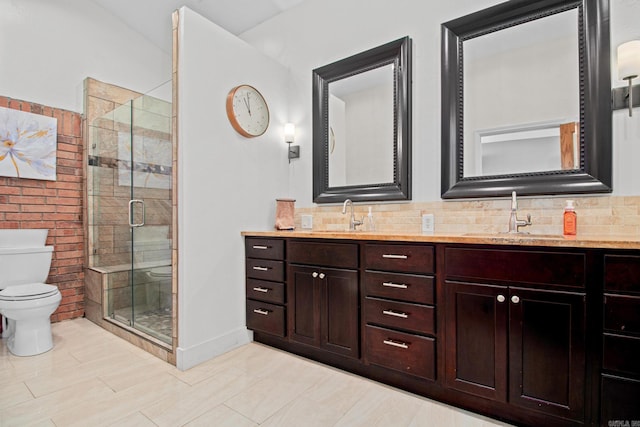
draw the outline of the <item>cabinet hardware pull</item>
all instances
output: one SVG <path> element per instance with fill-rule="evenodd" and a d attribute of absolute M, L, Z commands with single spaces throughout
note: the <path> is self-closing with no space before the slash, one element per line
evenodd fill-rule
<path fill-rule="evenodd" d="M 409 347 L 409 345 L 403 342 L 401 342 L 395 341 L 391 339 L 387 339 L 382 342 L 387 345 L 396 347 L 404 349 L 408 349 Z"/>
<path fill-rule="evenodd" d="M 505 301 L 505 296 L 500 294 L 500 295 L 497 296 L 497 301 L 501 303 Z"/>
<path fill-rule="evenodd" d="M 406 259 L 409 257 L 406 255 L 386 254 L 383 254 L 382 256 L 383 258 L 394 259 Z"/>
<path fill-rule="evenodd" d="M 269 313 L 269 311 L 261 309 L 254 309 L 253 312 L 257 314 L 264 315 L 268 315 Z"/>
<path fill-rule="evenodd" d="M 314 278 L 318 277 L 318 273 L 317 272 L 313 272 L 312 275 L 313 279 Z"/>
<path fill-rule="evenodd" d="M 383 286 L 387 287 L 403 289 L 407 289 L 409 287 L 405 284 L 397 284 L 390 282 L 383 282 L 382 285 Z"/>
<path fill-rule="evenodd" d="M 254 287 L 253 290 L 258 292 L 267 293 L 268 293 L 270 289 L 266 288 L 258 287 Z"/>
<path fill-rule="evenodd" d="M 519 303 L 520 302 L 520 298 L 517 296 L 515 295 L 511 297 L 511 301 L 515 304 Z"/>
<path fill-rule="evenodd" d="M 325 275 L 324 273 L 320 273 L 319 276 L 320 279 L 324 279 Z"/>
<path fill-rule="evenodd" d="M 267 267 L 254 266 L 253 269 L 254 270 L 263 271 L 267 271 L 270 269 Z"/>
<path fill-rule="evenodd" d="M 266 250 L 270 248 L 268 246 L 260 245 L 253 245 L 252 247 L 253 249 Z"/>
<path fill-rule="evenodd" d="M 408 314 L 402 312 L 398 312 L 391 310 L 383 310 L 383 314 L 396 317 L 405 318 L 405 319 L 408 318 Z"/>

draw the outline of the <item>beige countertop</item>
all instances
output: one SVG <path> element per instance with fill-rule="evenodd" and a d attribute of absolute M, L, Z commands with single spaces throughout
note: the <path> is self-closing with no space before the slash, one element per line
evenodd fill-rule
<path fill-rule="evenodd" d="M 366 240 L 435 243 L 456 243 L 508 245 L 557 247 L 619 249 L 640 249 L 640 236 L 602 235 L 597 235 L 565 237 L 561 235 L 528 234 L 486 233 L 463 233 L 459 234 L 388 232 L 346 231 L 323 231 L 303 230 L 283 231 L 274 230 L 270 231 L 243 231 L 242 235 L 246 237 L 275 237 Z"/>

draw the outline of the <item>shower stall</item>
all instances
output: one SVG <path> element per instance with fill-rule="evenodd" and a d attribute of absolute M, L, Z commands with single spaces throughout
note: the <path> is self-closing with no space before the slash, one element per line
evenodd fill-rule
<path fill-rule="evenodd" d="M 148 93 L 122 104 L 112 103 L 116 107 L 89 122 L 87 128 L 90 135 L 88 151 L 88 197 L 89 269 L 100 274 L 100 301 L 103 320 L 119 326 L 169 349 L 172 344 L 174 318 L 173 314 L 174 298 L 172 274 L 172 173 L 173 151 L 171 133 L 171 102 Z M 164 91 L 170 93 L 170 81 Z M 154 94 L 164 92 L 161 86 Z"/>

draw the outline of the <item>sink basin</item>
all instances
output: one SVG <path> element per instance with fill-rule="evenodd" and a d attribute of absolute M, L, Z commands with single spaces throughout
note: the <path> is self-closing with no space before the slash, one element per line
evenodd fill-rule
<path fill-rule="evenodd" d="M 493 238 L 515 240 L 564 240 L 566 236 L 560 235 L 551 234 L 521 233 L 514 233 L 500 232 L 498 233 L 465 233 L 464 236 L 472 237 L 487 238 Z"/>

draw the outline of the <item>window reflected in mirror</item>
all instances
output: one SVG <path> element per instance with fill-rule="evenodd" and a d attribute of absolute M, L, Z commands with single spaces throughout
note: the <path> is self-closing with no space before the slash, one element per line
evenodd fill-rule
<path fill-rule="evenodd" d="M 474 145 L 475 161 L 465 161 L 465 177 L 479 176 L 504 175 L 522 173 L 532 173 L 556 170 L 566 170 L 577 169 L 579 165 L 579 147 L 577 121 L 567 123 L 551 123 L 535 124 L 477 131 L 474 136 Z"/>

